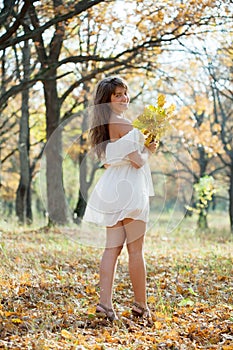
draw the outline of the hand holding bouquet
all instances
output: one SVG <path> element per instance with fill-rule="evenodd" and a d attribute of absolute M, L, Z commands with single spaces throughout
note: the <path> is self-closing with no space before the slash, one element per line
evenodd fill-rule
<path fill-rule="evenodd" d="M 174 117 L 174 113 L 175 107 L 173 104 L 166 108 L 164 106 L 166 102 L 166 99 L 164 95 L 160 94 L 157 100 L 157 106 L 150 105 L 144 108 L 143 113 L 138 117 L 132 123 L 134 127 L 139 129 L 145 136 L 145 146 L 149 146 L 150 143 L 156 140 L 159 141 L 164 134 L 171 128 L 171 121 Z"/>

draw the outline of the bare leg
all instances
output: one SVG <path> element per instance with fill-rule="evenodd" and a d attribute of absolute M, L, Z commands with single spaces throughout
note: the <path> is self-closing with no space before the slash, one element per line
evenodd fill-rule
<path fill-rule="evenodd" d="M 112 308 L 112 294 L 113 284 L 115 273 L 117 260 L 120 253 L 122 249 L 125 239 L 125 233 L 123 224 L 119 221 L 115 226 L 111 227 L 107 227 L 107 234 L 106 245 L 105 250 L 103 254 L 100 266 L 100 303 L 104 305 L 104 306 L 108 308 Z"/>
<path fill-rule="evenodd" d="M 146 271 L 144 257 L 143 252 L 143 248 L 144 238 L 146 226 L 145 222 L 137 220 L 127 219 L 123 219 L 124 228 L 126 233 L 127 241 L 127 246 L 129 257 L 129 273 L 133 288 L 135 302 L 143 308 L 147 308 L 146 293 Z"/>

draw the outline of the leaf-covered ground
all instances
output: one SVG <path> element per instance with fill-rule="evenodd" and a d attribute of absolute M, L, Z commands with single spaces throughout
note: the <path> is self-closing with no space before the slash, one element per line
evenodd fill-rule
<path fill-rule="evenodd" d="M 139 349 L 178 349 L 182 350 L 203 349 L 233 350 L 233 245 L 230 235 L 222 234 L 220 230 L 207 233 L 196 233 L 186 229 L 180 229 L 167 236 L 162 233 L 151 230 L 147 236 L 145 248 L 148 276 L 148 300 L 153 319 L 153 325 L 147 325 L 131 317 L 132 293 L 127 266 L 127 253 L 125 248 L 120 258 L 115 281 L 114 304 L 120 318 L 119 322 L 112 324 L 104 320 L 97 320 L 94 313 L 95 307 L 98 300 L 98 270 L 102 249 L 88 246 L 72 239 L 59 230 L 32 230 L 20 228 L 9 232 L 2 230 L 0 252 L 1 257 L 0 278 L 0 349 L 36 349 L 40 350 L 55 349 Z"/>

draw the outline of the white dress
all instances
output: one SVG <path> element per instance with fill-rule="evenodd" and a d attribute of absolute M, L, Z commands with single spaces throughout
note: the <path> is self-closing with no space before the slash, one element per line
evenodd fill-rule
<path fill-rule="evenodd" d="M 153 185 L 149 165 L 147 161 L 148 157 L 148 153 L 142 153 L 145 158 L 146 162 L 141 168 L 137 169 L 132 166 L 128 157 L 129 154 L 135 151 L 142 152 L 144 145 L 144 135 L 137 129 L 133 129 L 119 139 L 113 142 L 109 142 L 106 147 L 105 162 L 110 165 L 105 171 L 103 175 L 95 186 L 88 201 L 85 213 L 83 219 L 85 221 L 94 223 L 101 226 L 112 226 L 125 218 L 130 218 L 140 220 L 147 222 L 149 218 L 149 197 L 154 195 Z"/>

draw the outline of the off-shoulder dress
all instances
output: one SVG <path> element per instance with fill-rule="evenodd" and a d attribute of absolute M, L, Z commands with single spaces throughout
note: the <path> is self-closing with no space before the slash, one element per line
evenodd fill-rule
<path fill-rule="evenodd" d="M 129 218 L 146 222 L 149 220 L 149 196 L 153 196 L 154 192 L 150 168 L 148 162 L 148 153 L 144 151 L 142 156 L 146 158 L 145 164 L 139 168 L 133 167 L 127 155 L 135 151 L 142 152 L 144 148 L 144 136 L 139 130 L 134 128 L 122 137 L 113 142 L 109 142 L 106 147 L 105 157 L 105 161 L 109 166 L 96 184 L 92 192 L 88 201 L 83 220 L 87 222 L 91 222 L 101 226 L 112 226 L 125 218 Z"/>

